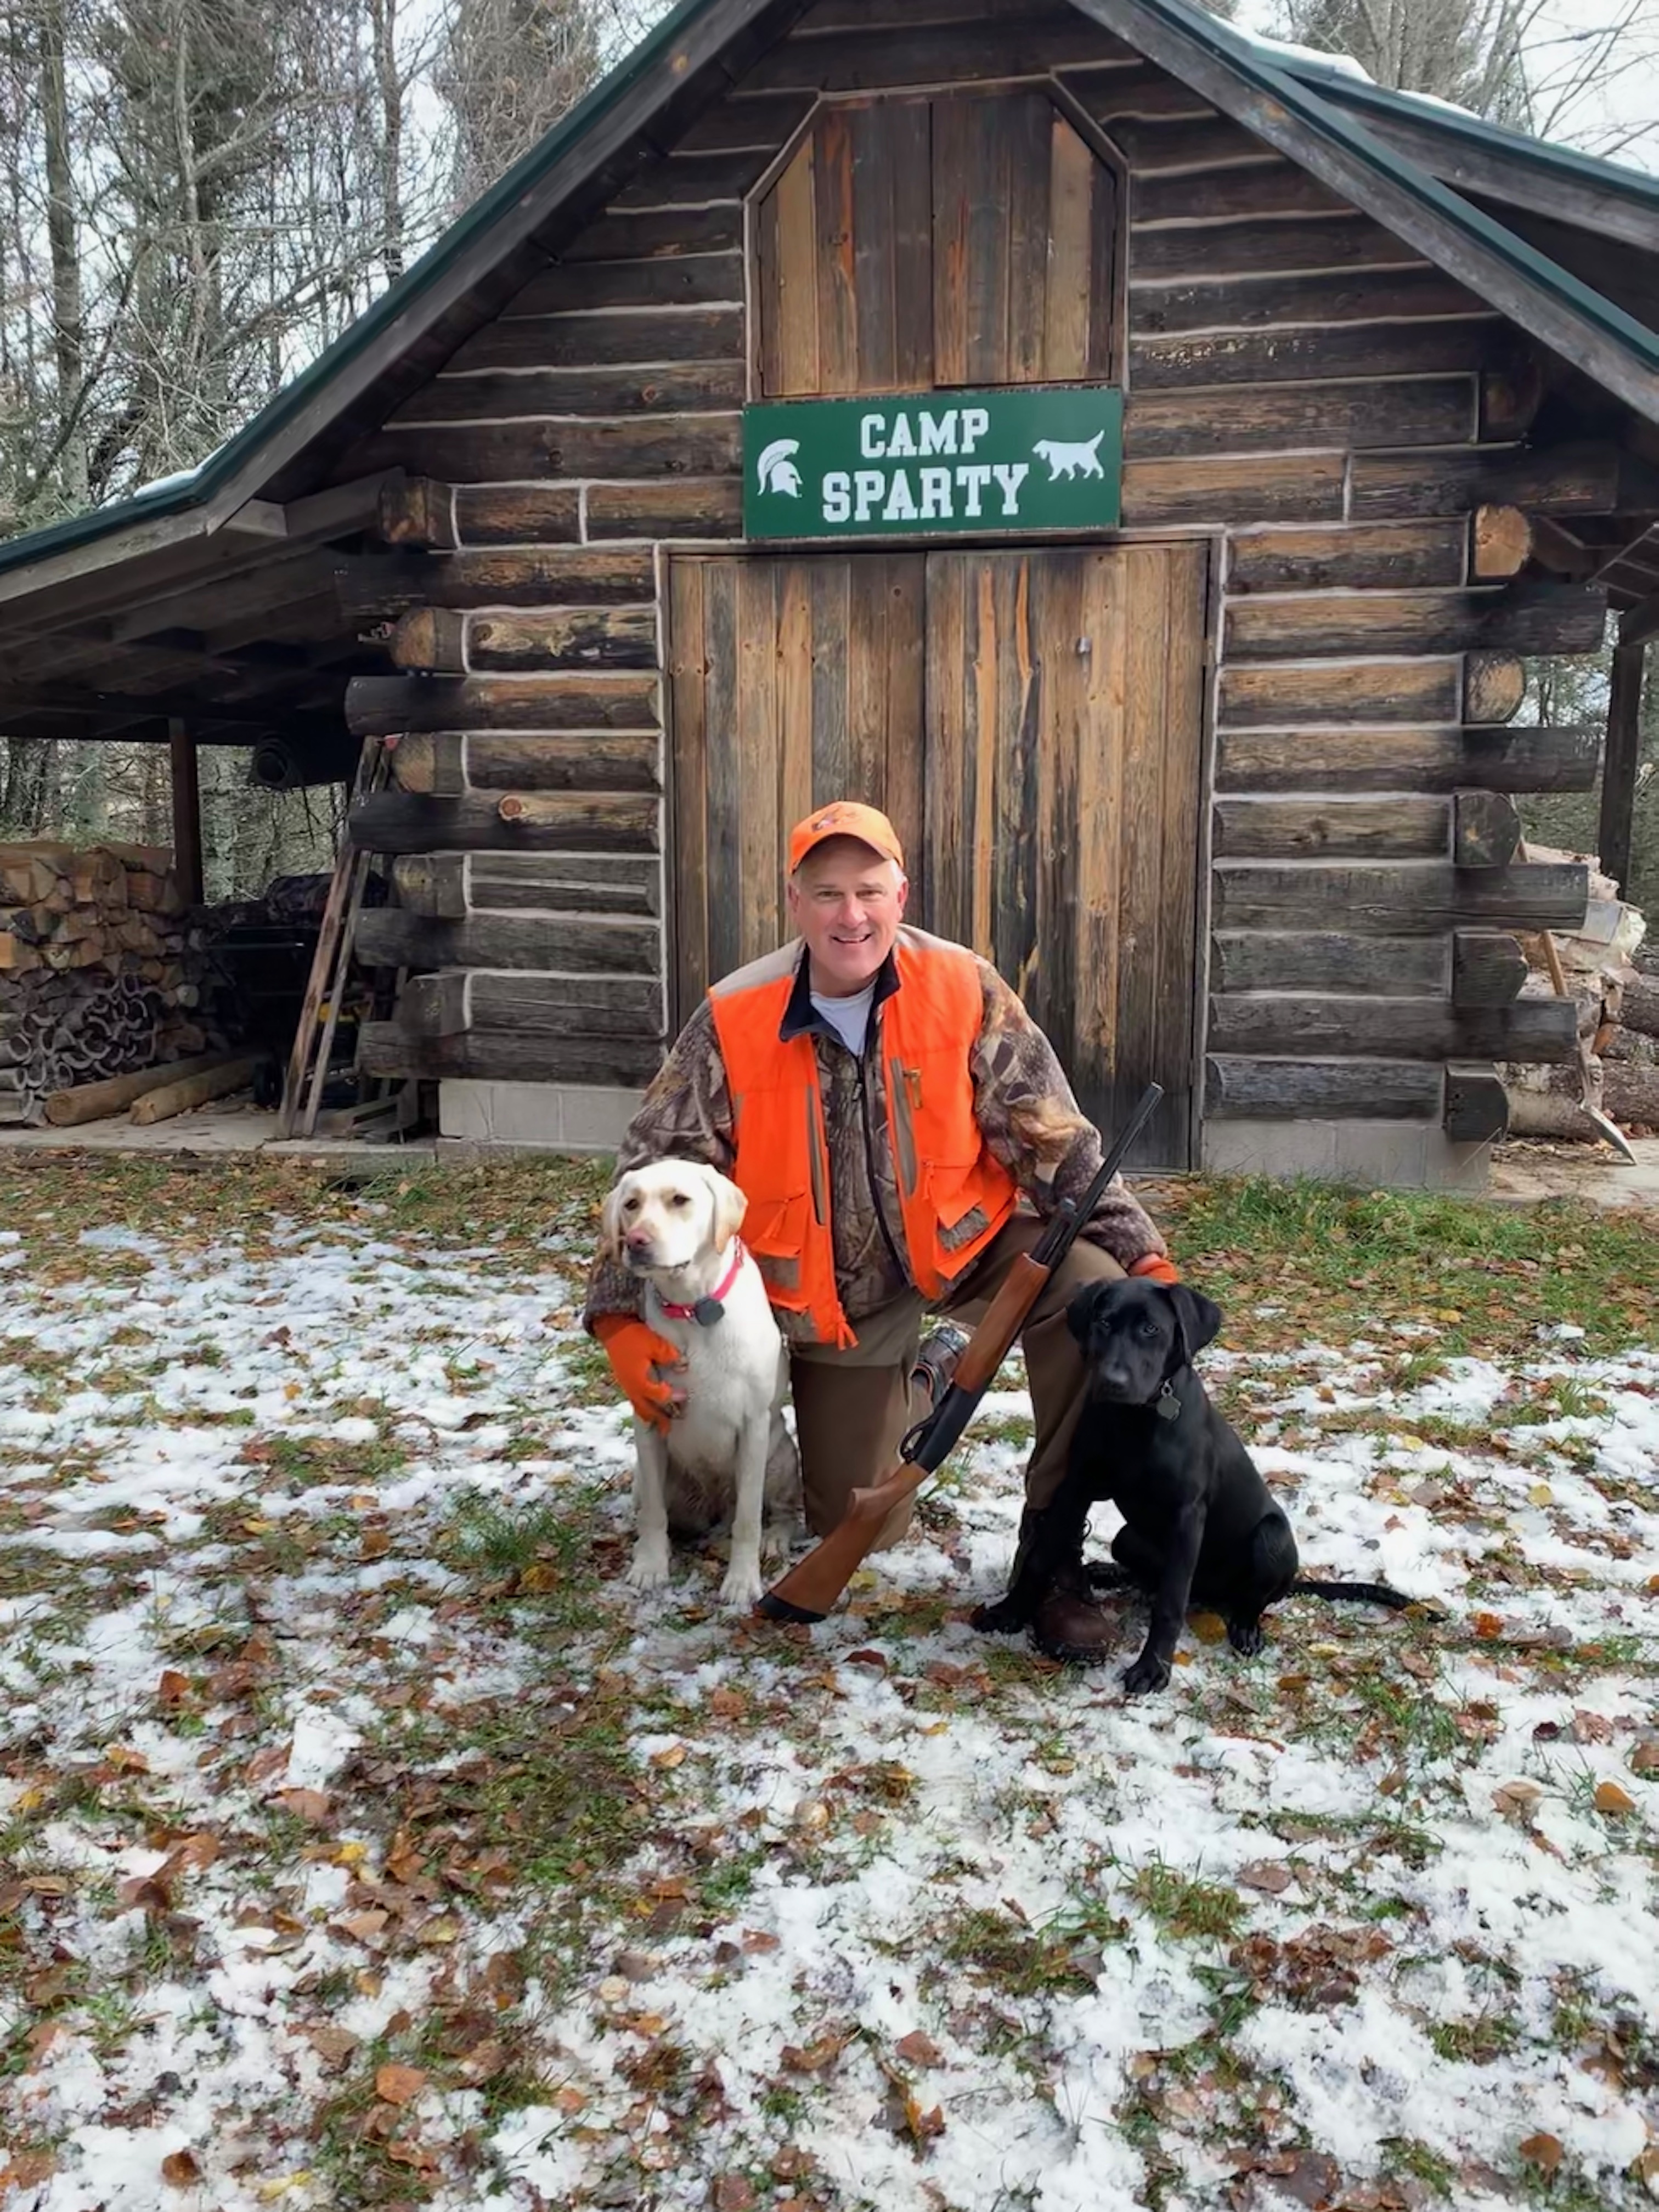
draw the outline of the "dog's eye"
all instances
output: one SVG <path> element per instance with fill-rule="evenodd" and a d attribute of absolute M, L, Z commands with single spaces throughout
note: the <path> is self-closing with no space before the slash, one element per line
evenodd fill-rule
<path fill-rule="evenodd" d="M 668 1201 L 671 1206 L 677 1208 L 684 1208 L 690 1203 L 689 1194 L 683 1193 L 675 1193 L 671 1194 Z"/>
<path fill-rule="evenodd" d="M 1141 1339 L 1147 1340 L 1156 1340 L 1161 1333 L 1156 1323 L 1144 1321 L 1139 1327 L 1137 1333 Z"/>
<path fill-rule="evenodd" d="M 628 1197 L 623 1202 L 623 1210 L 625 1213 L 632 1213 L 637 1211 L 641 1201 L 637 1195 Z"/>

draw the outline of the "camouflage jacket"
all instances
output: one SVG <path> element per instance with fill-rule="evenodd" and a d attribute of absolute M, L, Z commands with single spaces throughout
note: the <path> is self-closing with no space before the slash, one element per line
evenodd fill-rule
<path fill-rule="evenodd" d="M 897 984 L 890 963 L 878 980 L 863 1054 L 855 1055 L 811 1007 L 804 954 L 781 1036 L 811 1033 L 816 1052 L 830 1160 L 830 1218 L 838 1293 L 853 1324 L 893 1301 L 912 1285 L 887 1114 L 880 1037 L 880 1003 Z M 974 1088 L 975 1117 L 991 1153 L 1010 1171 L 1032 1210 L 1045 1218 L 1065 1197 L 1080 1195 L 1101 1164 L 1099 1135 L 1081 1113 L 1052 1047 L 1015 993 L 989 963 L 980 960 L 984 1017 L 964 1074 Z M 659 1158 L 693 1158 L 730 1174 L 736 1153 L 727 1080 L 709 1002 L 705 999 L 686 1024 L 617 1148 L 617 1175 Z M 1083 1233 L 1124 1265 L 1166 1248 L 1152 1222 L 1118 1178 L 1109 1187 Z M 600 1258 L 591 1273 L 584 1321 L 612 1312 L 641 1310 L 640 1279 Z M 778 1311 L 786 1335 L 803 1330 L 801 1317 Z"/>

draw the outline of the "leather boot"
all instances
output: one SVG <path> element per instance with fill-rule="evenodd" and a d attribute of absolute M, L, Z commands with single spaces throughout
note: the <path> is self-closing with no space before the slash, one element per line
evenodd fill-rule
<path fill-rule="evenodd" d="M 1121 1639 L 1121 1625 L 1115 1611 L 1108 1611 L 1095 1596 L 1089 1573 L 1079 1565 L 1068 1565 L 1059 1571 L 1032 1619 L 1030 1634 L 1033 1645 L 1047 1657 L 1077 1664 L 1098 1665 L 1115 1656 Z"/>

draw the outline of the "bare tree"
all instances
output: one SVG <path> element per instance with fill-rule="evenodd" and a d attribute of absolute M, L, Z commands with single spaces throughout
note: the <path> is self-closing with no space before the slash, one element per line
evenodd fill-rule
<path fill-rule="evenodd" d="M 434 81 L 454 119 L 453 191 L 458 207 L 471 203 L 533 145 L 585 92 L 602 70 L 602 30 L 598 11 L 584 0 L 454 0 L 447 20 L 446 49 Z"/>

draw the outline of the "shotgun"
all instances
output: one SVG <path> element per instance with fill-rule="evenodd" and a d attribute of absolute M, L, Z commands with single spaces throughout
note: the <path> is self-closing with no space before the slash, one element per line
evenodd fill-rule
<path fill-rule="evenodd" d="M 1062 1201 L 1030 1253 L 1017 1256 L 1001 1287 L 961 1354 L 951 1383 L 937 1406 L 903 1437 L 898 1468 L 874 1487 L 853 1489 L 841 1522 L 758 1601 L 762 1613 L 775 1620 L 812 1625 L 825 1619 L 871 1549 L 891 1511 L 921 1487 L 957 1443 L 1054 1272 L 1060 1265 L 1139 1133 L 1164 1096 L 1160 1085 L 1150 1083 L 1080 1200 Z"/>

